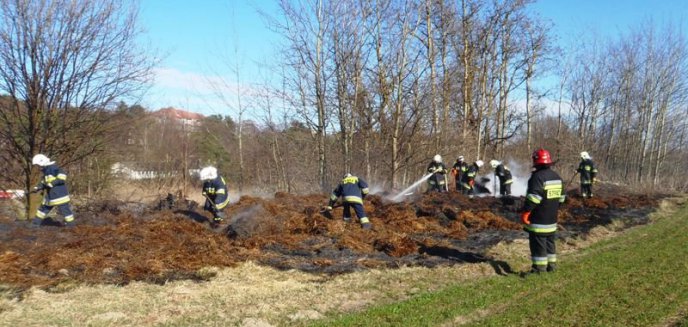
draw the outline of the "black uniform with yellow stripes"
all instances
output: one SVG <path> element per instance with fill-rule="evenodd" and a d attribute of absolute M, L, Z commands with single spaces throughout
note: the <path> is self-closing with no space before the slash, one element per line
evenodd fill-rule
<path fill-rule="evenodd" d="M 214 179 L 205 181 L 202 187 L 202 194 L 206 197 L 206 201 L 204 207 L 205 210 L 211 212 L 215 221 L 221 221 L 223 218 L 222 210 L 228 205 L 230 200 L 228 195 L 228 191 L 224 177 L 218 176 Z"/>
<path fill-rule="evenodd" d="M 476 163 L 469 166 L 467 171 L 463 175 L 461 181 L 462 193 L 466 194 L 473 195 L 474 185 L 474 181 L 480 168 Z"/>
<path fill-rule="evenodd" d="M 447 168 L 443 163 L 439 162 L 432 161 L 427 168 L 428 173 L 434 174 L 428 178 L 429 191 L 435 191 L 442 192 L 447 190 L 446 185 L 446 178 Z"/>
<path fill-rule="evenodd" d="M 592 185 L 596 180 L 596 176 L 598 171 L 591 159 L 583 159 L 580 163 L 577 170 L 580 175 L 581 195 L 584 197 L 593 197 L 592 189 Z"/>
<path fill-rule="evenodd" d="M 525 212 L 530 212 L 529 221 L 525 224 L 524 228 L 529 234 L 533 269 L 537 271 L 554 270 L 556 263 L 556 259 L 555 234 L 557 230 L 557 215 L 560 204 L 564 202 L 565 198 L 563 191 L 563 183 L 559 175 L 547 166 L 538 166 L 528 181 L 528 186 L 526 194 L 526 199 L 523 210 Z"/>
<path fill-rule="evenodd" d="M 54 206 L 58 206 L 61 213 L 64 217 L 65 223 L 72 223 L 74 220 L 74 215 L 69 204 L 70 198 L 66 182 L 67 180 L 67 174 L 59 167 L 55 164 L 51 164 L 42 168 L 43 177 L 39 185 L 34 189 L 47 191 L 44 197 L 42 205 L 38 209 L 35 217 L 41 220 L 47 217 Z"/>
<path fill-rule="evenodd" d="M 330 197 L 329 206 L 331 208 L 340 196 L 343 197 L 343 217 L 346 222 L 350 221 L 351 217 L 350 209 L 353 208 L 357 215 L 361 224 L 365 226 L 370 226 L 370 220 L 366 215 L 363 206 L 363 200 L 369 192 L 368 184 L 362 179 L 356 176 L 346 176 L 341 182 L 333 191 Z"/>
<path fill-rule="evenodd" d="M 500 185 L 500 195 L 511 195 L 511 185 L 513 182 L 513 178 L 511 173 L 509 169 L 502 164 L 499 164 L 495 169 L 495 174 L 498 176 Z"/>

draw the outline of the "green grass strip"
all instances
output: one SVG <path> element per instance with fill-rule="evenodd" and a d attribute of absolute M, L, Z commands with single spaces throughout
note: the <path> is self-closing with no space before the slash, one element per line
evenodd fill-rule
<path fill-rule="evenodd" d="M 688 206 L 676 213 L 648 225 L 633 229 L 618 237 L 597 243 L 573 256 L 560 256 L 559 272 L 523 277 L 513 275 L 504 277 L 498 276 L 450 287 L 437 292 L 422 294 L 401 302 L 373 307 L 362 312 L 339 315 L 328 320 L 313 322 L 317 326 L 435 326 L 439 325 L 494 326 L 649 326 L 667 324 L 680 326 L 686 323 L 685 313 L 688 306 Z"/>

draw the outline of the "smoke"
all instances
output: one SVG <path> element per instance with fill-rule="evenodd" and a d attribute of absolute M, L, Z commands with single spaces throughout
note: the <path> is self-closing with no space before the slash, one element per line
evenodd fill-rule
<path fill-rule="evenodd" d="M 511 187 L 511 192 L 513 196 L 525 196 L 527 188 L 527 184 L 531 174 L 531 169 L 530 165 L 524 165 L 514 160 L 508 159 L 510 160 L 501 162 L 512 172 L 513 183 Z M 486 177 L 492 180 L 486 185 L 493 195 L 500 193 L 497 191 L 495 194 L 495 187 L 499 191 L 499 182 L 498 178 L 490 167 L 489 173 L 482 175 L 478 178 Z"/>

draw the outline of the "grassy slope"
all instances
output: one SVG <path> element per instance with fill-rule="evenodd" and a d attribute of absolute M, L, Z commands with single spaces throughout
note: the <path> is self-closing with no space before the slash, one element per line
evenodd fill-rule
<path fill-rule="evenodd" d="M 404 326 L 470 325 L 507 326 L 529 325 L 546 326 L 637 326 L 670 325 L 682 326 L 688 324 L 688 205 L 667 218 L 658 219 L 655 223 L 630 230 L 622 236 L 598 243 L 572 256 L 561 256 L 559 272 L 524 278 L 515 275 L 485 279 L 470 283 L 451 287 L 439 292 L 419 295 L 407 301 L 375 307 L 359 313 L 338 316 L 331 320 L 316 323 L 325 326 L 339 325 Z"/>

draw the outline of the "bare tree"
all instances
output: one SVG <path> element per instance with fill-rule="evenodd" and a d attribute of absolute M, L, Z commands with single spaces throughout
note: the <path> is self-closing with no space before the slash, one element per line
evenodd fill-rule
<path fill-rule="evenodd" d="M 22 162 L 24 183 L 27 189 L 32 182 L 31 156 L 43 151 L 67 165 L 101 150 L 103 143 L 101 137 L 107 121 L 99 112 L 111 106 L 113 102 L 140 91 L 149 78 L 153 63 L 135 42 L 140 32 L 136 21 L 138 9 L 136 5 L 113 0 L 0 0 L 0 91 L 8 94 L 11 100 L 0 107 L 0 138 L 10 146 L 2 155 L 4 160 Z"/>

